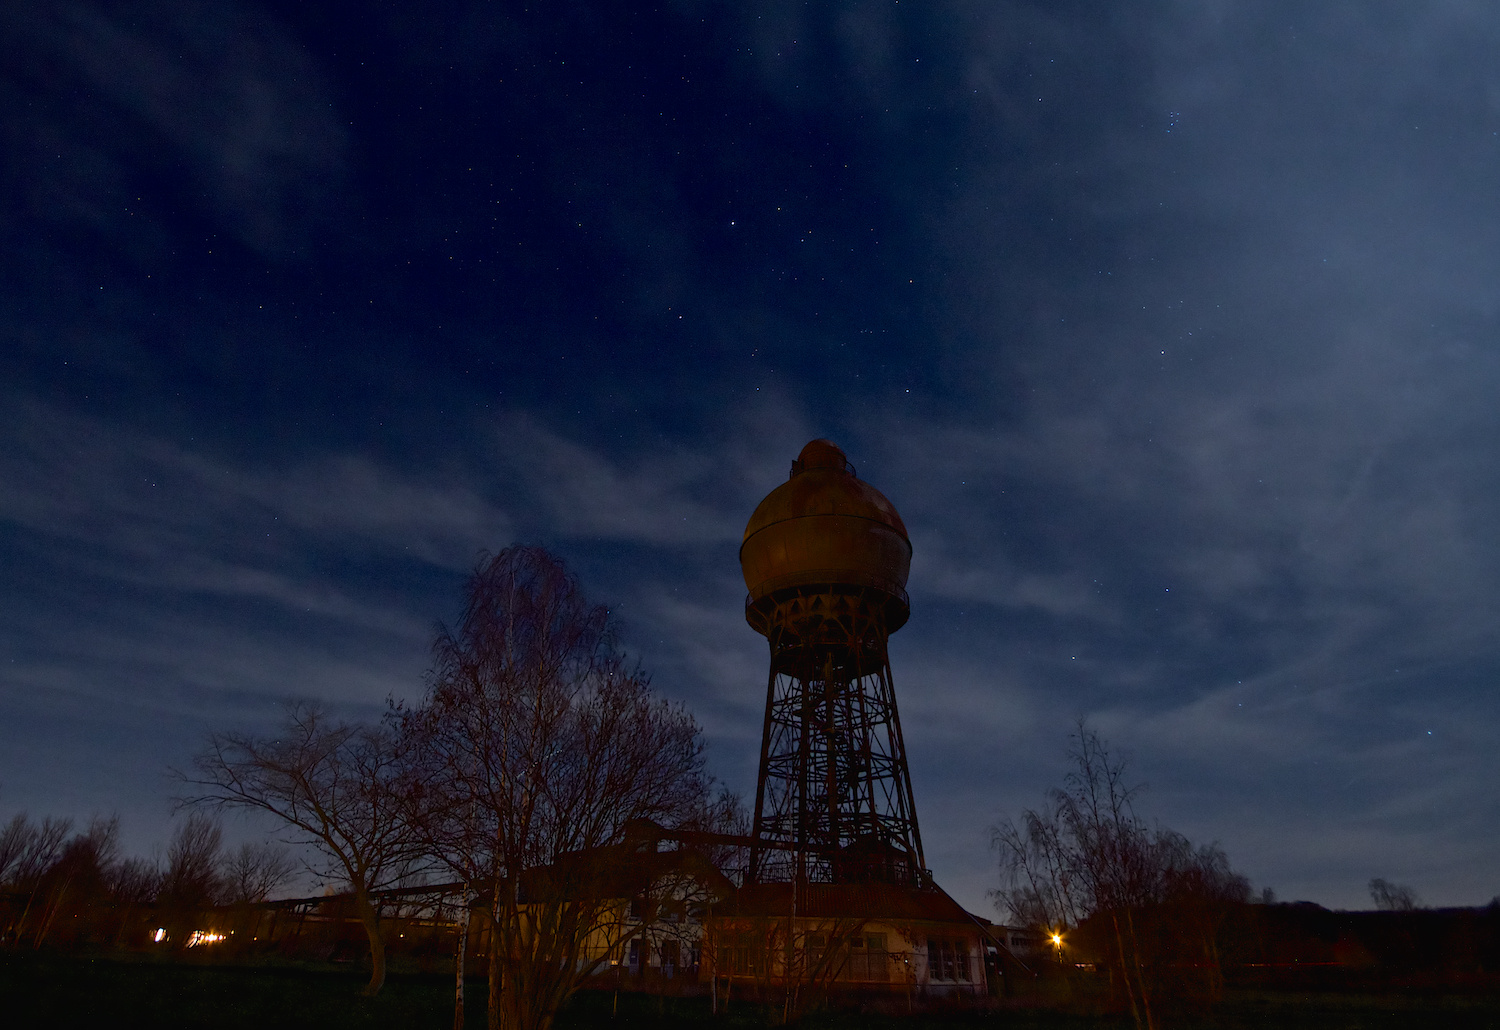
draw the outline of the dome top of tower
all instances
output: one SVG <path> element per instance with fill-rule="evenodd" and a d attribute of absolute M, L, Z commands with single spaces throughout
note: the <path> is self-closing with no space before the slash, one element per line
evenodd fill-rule
<path fill-rule="evenodd" d="M 848 461 L 846 455 L 837 445 L 826 439 L 819 438 L 811 441 L 805 446 L 793 464 L 791 477 L 808 468 L 833 468 L 848 472 L 851 476 L 855 474 L 855 469 Z"/>
<path fill-rule="evenodd" d="M 904 523 L 892 503 L 878 490 L 856 477 L 855 469 L 838 446 L 827 439 L 815 439 L 806 445 L 792 465 L 788 481 L 769 493 L 756 508 L 745 530 L 743 542 L 767 526 L 788 519 L 818 515 L 848 515 L 869 519 L 888 526 L 910 543 Z"/>
<path fill-rule="evenodd" d="M 875 587 L 905 601 L 904 589 L 909 571 L 911 547 L 904 523 L 893 505 L 881 492 L 859 479 L 841 449 L 826 439 L 808 442 L 792 465 L 789 479 L 769 493 L 755 509 L 746 528 L 740 552 L 742 570 L 752 601 L 787 587 L 817 584 Z"/>

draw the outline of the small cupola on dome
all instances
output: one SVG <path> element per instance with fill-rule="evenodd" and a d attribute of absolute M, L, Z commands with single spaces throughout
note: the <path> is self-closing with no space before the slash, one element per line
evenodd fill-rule
<path fill-rule="evenodd" d="M 841 470 L 852 476 L 856 474 L 854 466 L 848 462 L 846 455 L 837 445 L 825 439 L 820 438 L 812 441 L 805 445 L 798 457 L 792 463 L 790 476 L 794 476 L 808 469 L 825 468 Z"/>

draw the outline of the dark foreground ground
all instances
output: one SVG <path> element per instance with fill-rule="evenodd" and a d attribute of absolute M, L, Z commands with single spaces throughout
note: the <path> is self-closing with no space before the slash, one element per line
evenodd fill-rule
<path fill-rule="evenodd" d="M 30 954 L 0 953 L 0 1028 L 107 1028 L 141 1026 L 227 1030 L 386 1028 L 447 1030 L 452 1024 L 452 982 L 444 978 L 393 975 L 381 995 L 371 1000 L 357 995 L 363 979 L 347 972 L 310 968 L 247 968 L 109 959 L 68 959 Z M 1382 1030 L 1386 1028 L 1454 1028 L 1458 1030 L 1500 1030 L 1500 997 L 1435 993 L 1233 991 L 1215 1011 L 1165 1020 L 1167 1030 L 1237 1030 L 1270 1027 L 1316 1030 Z M 558 1030 L 592 1027 L 639 1030 L 752 1030 L 773 1021 L 771 1012 L 737 1003 L 725 1014 L 713 1016 L 705 999 L 665 999 L 631 994 L 587 993 L 579 996 L 558 1018 Z M 1066 1030 L 1127 1028 L 1129 1019 L 1027 1006 L 980 1012 L 893 1014 L 825 1011 L 802 1021 L 809 1030 L 980 1030 Z M 468 1027 L 483 1030 L 484 985 L 476 981 L 469 985 Z"/>

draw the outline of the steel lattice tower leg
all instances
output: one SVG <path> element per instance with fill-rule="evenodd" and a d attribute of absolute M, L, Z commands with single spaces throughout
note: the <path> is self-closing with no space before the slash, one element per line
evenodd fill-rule
<path fill-rule="evenodd" d="M 771 658 L 755 811 L 750 879 L 762 881 L 837 882 L 880 881 L 919 885 L 927 878 L 888 658 L 886 618 L 890 597 L 885 592 L 844 586 L 802 587 L 781 591 L 763 608 Z"/>

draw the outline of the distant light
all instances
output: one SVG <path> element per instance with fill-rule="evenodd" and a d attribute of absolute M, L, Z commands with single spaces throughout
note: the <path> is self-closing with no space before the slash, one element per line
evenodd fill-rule
<path fill-rule="evenodd" d="M 1053 934 L 1051 938 L 1052 943 L 1056 946 L 1060 947 L 1062 943 L 1062 938 L 1060 934 Z"/>
<path fill-rule="evenodd" d="M 226 939 L 224 934 L 203 930 L 194 930 L 188 940 L 187 947 L 191 948 L 196 946 L 217 943 Z"/>
<path fill-rule="evenodd" d="M 158 928 L 155 932 L 152 937 L 153 942 L 160 943 L 165 941 L 167 935 L 164 928 Z"/>

